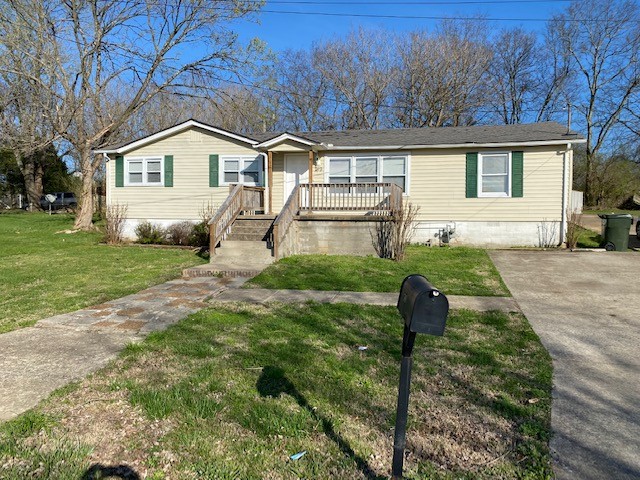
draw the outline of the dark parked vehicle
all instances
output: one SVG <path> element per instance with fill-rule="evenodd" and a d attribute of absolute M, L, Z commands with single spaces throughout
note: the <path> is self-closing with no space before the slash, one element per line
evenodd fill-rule
<path fill-rule="evenodd" d="M 640 239 L 640 217 L 639 217 L 637 218 L 636 219 L 636 235 L 639 241 Z"/>
<path fill-rule="evenodd" d="M 55 192 L 55 193 L 44 195 L 40 198 L 40 205 L 44 210 L 48 210 L 50 205 L 52 210 L 55 210 L 65 208 L 77 208 L 77 200 L 73 192 Z M 55 196 L 55 200 L 51 204 L 47 198 L 48 195 Z"/>

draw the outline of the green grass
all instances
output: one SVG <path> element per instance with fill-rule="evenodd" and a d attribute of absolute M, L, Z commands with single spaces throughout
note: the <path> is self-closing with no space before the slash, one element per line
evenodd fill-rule
<path fill-rule="evenodd" d="M 139 344 L 130 346 L 115 364 L 39 405 L 36 409 L 0 427 L 0 477 L 4 479 L 35 478 L 81 478 L 89 470 L 105 473 L 118 464 L 151 478 L 257 479 L 336 478 L 389 478 L 402 331 L 396 308 L 339 304 L 221 306 L 202 311 Z M 452 311 L 444 337 L 419 336 L 416 342 L 407 437 L 408 443 L 405 471 L 407 479 L 551 478 L 549 450 L 552 361 L 522 315 L 491 312 Z M 288 456 L 306 450 L 307 454 L 294 462 Z"/>
<path fill-rule="evenodd" d="M 400 262 L 370 256 L 364 257 L 333 255 L 304 255 L 288 257 L 270 266 L 259 275 L 248 282 L 247 286 L 275 289 L 300 289 L 354 291 L 396 292 L 407 275 L 417 273 L 424 275 L 434 285 L 447 294 L 487 296 L 508 296 L 509 294 L 496 269 L 485 251 L 481 249 L 463 247 L 447 248 L 431 248 L 424 246 L 409 246 L 404 260 Z"/>
<path fill-rule="evenodd" d="M 580 227 L 577 227 L 579 231 L 577 246 L 579 248 L 599 248 L 602 243 L 602 238 L 600 234 L 591 230 Z"/>
<path fill-rule="evenodd" d="M 611 213 L 620 214 L 629 214 L 635 217 L 640 217 L 640 210 L 628 210 L 622 209 L 612 208 L 610 209 L 603 209 L 583 210 L 583 214 L 595 215 L 602 214 L 613 214 Z"/>
<path fill-rule="evenodd" d="M 72 228 L 73 216 L 63 214 L 1 214 L 0 222 L 0 333 L 31 325 L 41 318 L 78 309 L 135 292 L 147 287 L 179 276 L 182 268 L 204 262 L 191 251 L 166 249 L 153 249 L 129 246 L 116 247 L 99 244 L 102 236 L 99 232 L 88 233 L 80 232 L 71 234 L 55 233 Z"/>

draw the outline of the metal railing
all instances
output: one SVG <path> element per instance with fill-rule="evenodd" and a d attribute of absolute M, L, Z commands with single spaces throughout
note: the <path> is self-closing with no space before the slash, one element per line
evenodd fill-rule
<path fill-rule="evenodd" d="M 252 187 L 240 185 L 231 185 L 229 195 L 209 222 L 210 234 L 210 255 L 215 254 L 215 248 L 218 243 L 224 239 L 229 232 L 231 226 L 241 212 L 253 212 L 264 209 L 264 187 Z"/>

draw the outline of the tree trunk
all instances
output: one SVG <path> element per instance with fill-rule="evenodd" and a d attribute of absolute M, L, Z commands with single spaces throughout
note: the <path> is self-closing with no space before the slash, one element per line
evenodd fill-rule
<path fill-rule="evenodd" d="M 587 206 L 595 206 L 595 198 L 593 185 L 594 177 L 594 153 L 587 149 L 586 156 L 586 164 L 584 196 L 585 204 Z"/>
<path fill-rule="evenodd" d="M 80 153 L 80 157 L 81 161 L 82 181 L 81 197 L 79 201 L 79 207 L 75 221 L 74 228 L 82 230 L 93 230 L 93 225 L 92 220 L 94 211 L 93 192 L 93 184 L 94 170 L 90 156 L 89 150 Z"/>
<path fill-rule="evenodd" d="M 42 181 L 40 177 L 40 191 L 38 188 L 36 181 L 36 167 L 33 158 L 24 158 L 20 153 L 15 153 L 17 162 L 23 177 L 29 210 L 41 210 L 40 201 L 40 197 L 42 193 Z"/>
<path fill-rule="evenodd" d="M 43 182 L 44 174 L 44 168 L 41 162 L 45 160 L 43 159 L 35 166 L 34 173 L 34 186 L 38 199 L 44 194 Z"/>

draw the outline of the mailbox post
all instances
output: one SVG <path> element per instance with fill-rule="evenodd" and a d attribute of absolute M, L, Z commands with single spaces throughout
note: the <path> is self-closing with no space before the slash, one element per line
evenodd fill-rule
<path fill-rule="evenodd" d="M 392 466 L 392 479 L 397 480 L 402 478 L 403 465 L 406 442 L 406 428 L 409 398 L 412 361 L 412 354 L 416 333 L 422 333 L 439 336 L 443 336 L 449 308 L 447 297 L 430 284 L 424 276 L 415 274 L 405 278 L 401 287 L 397 307 L 404 320 L 404 327 L 401 368 L 398 397 Z"/>

